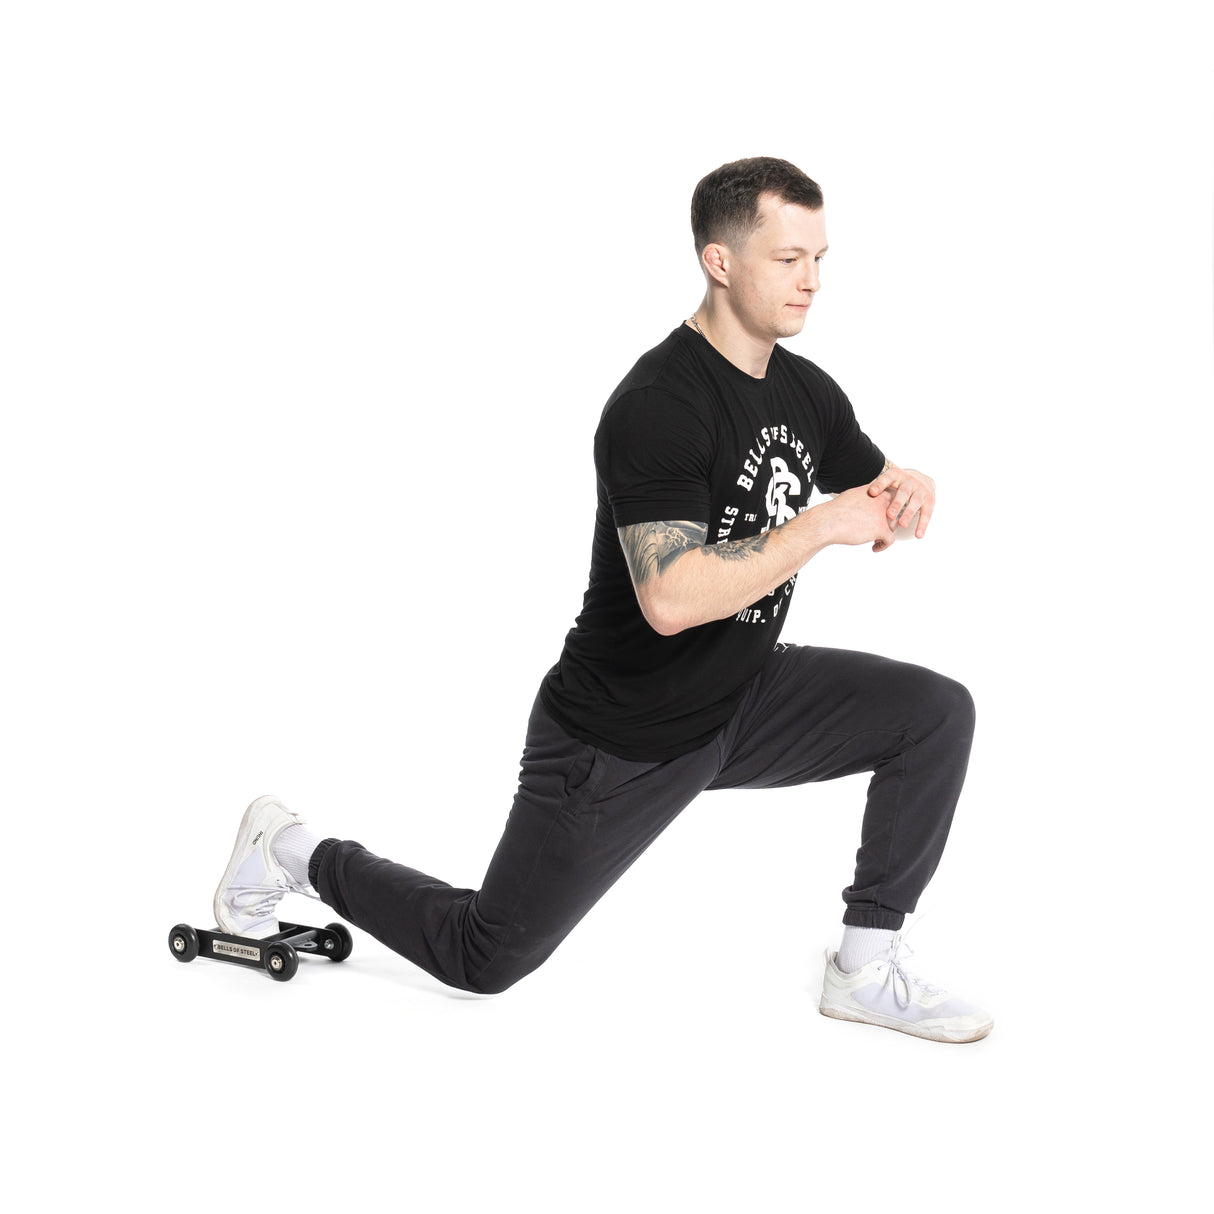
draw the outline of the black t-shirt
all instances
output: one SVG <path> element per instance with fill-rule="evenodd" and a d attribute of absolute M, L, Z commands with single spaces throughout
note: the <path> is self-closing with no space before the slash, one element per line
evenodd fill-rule
<path fill-rule="evenodd" d="M 881 470 L 885 457 L 859 427 L 850 404 L 838 385 L 816 365 L 775 345 L 763 380 L 744 374 L 685 324 L 641 358 L 606 403 L 595 438 L 598 499 L 589 584 L 581 611 L 557 662 L 540 687 L 545 708 L 568 733 L 625 759 L 663 762 L 709 742 L 723 727 L 779 637 L 796 577 L 733 617 L 663 636 L 654 631 L 641 614 L 619 538 L 618 527 L 666 519 L 708 522 L 707 544 L 756 536 L 808 509 L 811 488 L 836 493 L 871 481 Z"/>

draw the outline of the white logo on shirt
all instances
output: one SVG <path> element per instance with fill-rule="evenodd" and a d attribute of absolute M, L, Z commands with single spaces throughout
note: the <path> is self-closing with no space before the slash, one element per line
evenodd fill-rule
<path fill-rule="evenodd" d="M 766 505 L 769 517 L 761 531 L 765 532 L 794 518 L 797 510 L 788 503 L 788 495 L 799 495 L 801 491 L 801 483 L 799 478 L 791 472 L 783 459 L 779 457 L 771 457 L 770 462 L 772 476 L 766 491 Z"/>

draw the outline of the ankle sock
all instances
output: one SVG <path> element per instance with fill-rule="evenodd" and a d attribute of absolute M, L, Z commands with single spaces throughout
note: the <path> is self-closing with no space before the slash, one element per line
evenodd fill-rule
<path fill-rule="evenodd" d="M 888 929 L 871 929 L 859 927 L 845 926 L 842 941 L 837 955 L 836 964 L 840 970 L 846 973 L 855 972 L 867 964 L 884 956 L 889 952 L 896 932 Z"/>
<path fill-rule="evenodd" d="M 293 879 L 301 885 L 309 885 L 308 867 L 312 854 L 321 842 L 321 838 L 308 831 L 304 825 L 294 824 L 283 830 L 274 842 L 272 850 L 275 858 Z"/>

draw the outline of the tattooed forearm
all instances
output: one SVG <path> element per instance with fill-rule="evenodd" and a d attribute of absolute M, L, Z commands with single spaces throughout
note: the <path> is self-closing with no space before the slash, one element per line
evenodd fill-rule
<path fill-rule="evenodd" d="M 690 521 L 662 521 L 631 525 L 619 529 L 621 544 L 635 585 L 640 586 L 652 577 L 659 576 L 686 552 L 702 545 L 707 533 L 707 524 Z"/>
<path fill-rule="evenodd" d="M 698 521 L 657 521 L 622 527 L 618 533 L 644 621 L 659 634 L 666 637 L 712 621 L 726 620 L 788 580 L 825 544 L 813 513 L 807 511 L 766 533 L 716 544 L 707 544 L 708 525 Z M 697 551 L 704 557 L 679 563 L 686 552 Z M 783 538 L 770 540 L 776 530 Z"/>
<path fill-rule="evenodd" d="M 724 561 L 741 561 L 761 552 L 767 543 L 769 533 L 715 545 L 704 546 L 707 530 L 707 524 L 687 521 L 662 521 L 633 525 L 619 529 L 621 542 L 634 583 L 639 586 L 656 576 L 660 576 L 676 561 L 688 551 L 698 549 L 704 556 Z"/>
<path fill-rule="evenodd" d="M 759 535 L 743 539 L 705 547 L 702 550 L 703 555 L 729 561 L 744 560 L 763 550 L 769 537 L 770 532 L 765 532 Z"/>

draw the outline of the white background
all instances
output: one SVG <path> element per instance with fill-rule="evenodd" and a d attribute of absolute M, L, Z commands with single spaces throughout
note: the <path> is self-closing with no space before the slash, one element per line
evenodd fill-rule
<path fill-rule="evenodd" d="M 1213 87 L 1205 4 L 828 5 L 777 3 L 459 6 L 274 4 L 14 5 L 0 21 L 3 303 L 4 803 L 7 813 L 6 1103 L 23 1121 L 9 1143 L 51 1207 L 113 1195 L 134 1209 L 368 1208 L 658 1210 L 1164 1208 L 1198 1177 L 1199 1127 L 1180 1095 L 1208 1087 L 1209 613 L 1208 605 Z M 979 735 L 953 836 L 912 941 L 922 973 L 993 1009 L 997 1030 L 979 1046 L 943 1047 L 817 1015 L 822 949 L 836 946 L 865 781 L 778 794 L 713 794 L 691 807 L 534 977 L 493 1000 L 451 993 L 359 932 L 343 969 L 306 959 L 289 985 L 218 963 L 173 964 L 164 941 L 176 921 L 210 926 L 210 899 L 246 802 L 274 791 L 314 825 L 462 885 L 478 885 L 510 805 L 527 709 L 581 602 L 593 509 L 592 433 L 603 401 L 634 360 L 697 306 L 702 289 L 685 217 L 694 182 L 721 162 L 756 153 L 790 158 L 824 186 L 831 250 L 807 330 L 789 344 L 838 378 L 871 436 L 896 460 L 935 475 L 941 502 L 928 539 L 883 554 L 832 549 L 803 573 L 785 639 L 875 650 L 935 667 L 968 683 L 979 705 Z"/>

